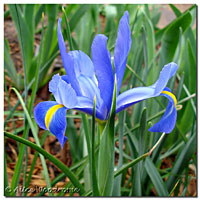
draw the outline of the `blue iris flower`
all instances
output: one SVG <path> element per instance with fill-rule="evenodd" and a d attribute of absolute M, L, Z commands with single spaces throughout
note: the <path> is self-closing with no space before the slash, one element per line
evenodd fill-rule
<path fill-rule="evenodd" d="M 114 73 L 113 70 L 111 60 L 111 55 L 107 48 L 107 38 L 105 35 L 99 34 L 94 38 L 91 48 L 92 52 L 92 61 L 87 55 L 81 51 L 71 51 L 67 53 L 61 30 L 61 19 L 58 20 L 57 34 L 59 47 L 64 67 L 67 75 L 59 76 L 59 74 L 54 75 L 49 84 L 49 90 L 54 96 L 56 101 L 48 101 L 39 103 L 34 110 L 34 117 L 38 125 L 43 129 L 48 130 L 56 136 L 62 148 L 66 140 L 65 131 L 67 123 L 66 118 L 66 112 L 70 109 L 74 109 L 92 115 L 93 111 L 93 104 L 94 96 L 96 96 L 96 117 L 100 120 L 108 120 L 112 103 L 115 78 L 116 76 L 117 86 L 116 113 L 121 111 L 134 104 L 151 97 L 164 96 L 168 98 L 169 102 L 166 110 L 160 121 L 150 128 L 149 131 L 154 132 L 161 132 L 170 133 L 173 129 L 175 125 L 177 116 L 176 105 L 177 103 L 176 98 L 166 86 L 168 81 L 176 72 L 178 68 L 178 65 L 172 62 L 164 66 L 157 81 L 152 85 L 148 87 L 139 87 L 127 90 L 121 94 L 119 94 L 127 61 L 127 57 L 131 46 L 131 33 L 129 27 L 129 14 L 126 10 L 119 23 L 117 38 L 114 51 Z"/>

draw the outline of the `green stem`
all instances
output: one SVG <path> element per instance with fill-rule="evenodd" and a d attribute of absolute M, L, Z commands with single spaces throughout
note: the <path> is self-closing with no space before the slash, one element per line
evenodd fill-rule
<path fill-rule="evenodd" d="M 106 121 L 102 121 L 98 120 L 97 119 L 100 131 L 100 135 L 102 135 L 102 133 L 106 125 Z"/>

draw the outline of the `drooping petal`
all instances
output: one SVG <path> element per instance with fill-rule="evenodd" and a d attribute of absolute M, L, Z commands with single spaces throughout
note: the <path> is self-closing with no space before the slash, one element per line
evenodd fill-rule
<path fill-rule="evenodd" d="M 144 100 L 148 98 L 159 96 L 160 94 L 167 84 L 168 80 L 173 76 L 178 68 L 178 65 L 174 63 L 170 63 L 166 65 L 165 65 L 163 69 L 160 74 L 159 79 L 152 85 L 148 87 L 141 87 L 130 89 L 125 92 L 124 92 L 117 97 L 117 103 L 116 112 L 119 112 L 124 109 L 140 101 Z"/>
<path fill-rule="evenodd" d="M 45 117 L 48 110 L 52 107 L 56 105 L 58 105 L 58 103 L 54 101 L 43 101 L 45 102 L 41 102 L 38 104 L 37 105 L 34 109 L 34 117 L 36 122 L 39 126 L 41 128 L 45 130 L 47 130 L 45 123 Z"/>
<path fill-rule="evenodd" d="M 80 87 L 78 82 L 76 78 L 76 74 L 75 74 L 73 58 L 68 54 L 66 49 L 64 40 L 62 35 L 61 26 L 61 19 L 60 17 L 58 21 L 57 32 L 58 42 L 61 56 L 65 70 L 68 76 L 70 82 L 74 90 L 76 91 L 77 95 L 81 95 L 80 92 Z"/>
<path fill-rule="evenodd" d="M 62 105 L 61 105 L 54 101 L 48 101 L 44 102 L 38 103 L 34 110 L 34 117 L 36 122 L 39 126 L 41 128 L 49 131 L 56 136 L 59 141 L 61 145 L 62 148 L 67 138 L 65 135 L 66 123 L 66 113 L 67 109 Z"/>
<path fill-rule="evenodd" d="M 113 91 L 114 85 L 114 79 L 112 66 L 111 61 L 111 57 L 110 53 L 107 49 L 107 37 L 103 35 L 99 34 L 100 35 L 97 35 L 93 41 L 91 49 L 92 49 L 92 58 L 94 65 L 98 81 L 98 86 L 100 90 L 101 97 L 105 103 L 107 107 L 108 113 L 109 114 L 112 102 Z"/>
<path fill-rule="evenodd" d="M 66 125 L 67 125 L 66 114 L 67 109 L 64 107 L 60 108 L 52 115 L 52 116 L 51 120 L 49 124 L 49 131 L 55 135 L 60 143 L 62 148 L 63 148 L 63 146 L 67 138 L 65 135 Z"/>
<path fill-rule="evenodd" d="M 169 133 L 174 129 L 176 121 L 177 115 L 176 104 L 176 100 L 174 100 L 174 97 L 170 90 L 167 87 L 166 89 L 165 87 L 164 92 L 166 91 L 166 93 L 161 93 L 161 95 L 167 97 L 169 100 L 169 102 L 164 114 L 160 120 L 149 129 L 149 131 L 154 132 L 162 132 Z"/>
<path fill-rule="evenodd" d="M 62 80 L 61 76 L 58 75 L 60 74 L 57 74 L 53 76 L 52 79 L 49 83 L 49 91 L 52 92 L 55 98 L 58 103 L 63 105 L 69 109 L 74 107 L 77 103 L 77 97 L 75 91 L 71 86 L 71 84 L 69 84 L 63 80 Z"/>
<path fill-rule="evenodd" d="M 176 63 L 172 62 L 170 63 L 169 63 L 165 65 L 160 73 L 160 74 L 159 78 L 154 85 L 151 86 L 154 87 L 155 87 L 155 91 L 154 95 L 156 95 L 160 94 L 161 90 L 162 92 L 163 90 L 167 84 L 168 80 L 175 74 L 178 68 L 178 65 Z"/>
<path fill-rule="evenodd" d="M 127 60 L 127 59 L 131 45 L 131 32 L 129 26 L 129 15 L 128 11 L 126 11 L 120 20 L 119 25 L 116 43 L 115 46 L 114 54 L 114 58 L 115 72 L 117 76 L 117 94 L 118 96 L 119 92 L 122 82 L 126 66 Z"/>

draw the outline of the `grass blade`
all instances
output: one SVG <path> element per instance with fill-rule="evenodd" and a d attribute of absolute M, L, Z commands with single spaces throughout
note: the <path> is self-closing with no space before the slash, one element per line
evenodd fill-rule
<path fill-rule="evenodd" d="M 39 147 L 41 147 L 37 132 L 36 131 L 30 116 L 28 112 L 21 96 L 18 91 L 14 88 L 13 89 L 17 96 L 20 101 L 20 102 L 22 106 L 28 122 L 30 127 L 36 143 Z M 45 176 L 48 188 L 51 188 L 51 185 L 49 176 L 48 171 L 44 157 L 41 154 L 40 157 L 42 163 L 43 169 L 45 173 Z M 51 196 L 51 194 L 49 191 L 49 195 Z"/>
<path fill-rule="evenodd" d="M 160 175 L 157 170 L 157 169 L 153 163 L 150 158 L 147 158 L 145 162 L 145 168 L 148 174 L 151 179 L 151 182 L 152 180 L 154 187 L 155 185 L 156 191 L 157 191 L 159 196 L 168 196 L 168 192 L 166 187 Z"/>
<path fill-rule="evenodd" d="M 67 15 L 65 10 L 63 7 L 62 9 L 64 16 L 64 18 L 66 26 L 67 37 L 68 39 L 70 50 L 71 52 L 73 50 L 73 46 L 72 39 L 71 35 L 70 28 L 68 21 Z"/>
<path fill-rule="evenodd" d="M 69 178 L 73 184 L 75 186 L 80 189 L 79 192 L 79 194 L 83 194 L 85 192 L 83 187 L 76 178 L 74 174 L 60 161 L 52 155 L 47 152 L 42 148 L 35 144 L 25 139 L 15 135 L 13 135 L 9 133 L 4 131 L 4 134 L 5 136 L 15 140 L 34 149 L 39 152 L 39 153 L 47 158 L 54 164 Z"/>

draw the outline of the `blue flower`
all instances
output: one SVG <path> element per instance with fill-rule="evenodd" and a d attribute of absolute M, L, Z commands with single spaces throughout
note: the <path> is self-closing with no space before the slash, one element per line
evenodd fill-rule
<path fill-rule="evenodd" d="M 157 81 L 152 85 L 148 87 L 139 87 L 127 90 L 121 94 L 119 94 L 127 61 L 127 57 L 131 46 L 131 33 L 129 27 L 129 13 L 126 11 L 120 20 L 114 54 L 114 64 L 115 68 L 113 73 L 110 53 L 107 49 L 107 36 L 100 34 L 96 35 L 92 44 L 92 61 L 86 54 L 81 51 L 71 51 L 67 53 L 61 30 L 61 19 L 58 20 L 57 34 L 59 47 L 64 67 L 67 75 L 59 76 L 59 74 L 54 75 L 49 84 L 49 90 L 54 96 L 56 101 L 48 101 L 39 103 L 35 108 L 34 112 L 34 116 L 37 123 L 42 129 L 48 130 L 56 136 L 62 146 L 62 148 L 67 138 L 65 135 L 66 123 L 66 114 L 67 110 L 72 109 L 78 110 L 86 113 L 92 115 L 93 111 L 93 101 L 95 95 L 96 97 L 96 118 L 103 120 L 108 120 L 111 108 L 114 86 L 114 78 L 116 75 L 117 85 L 116 114 L 121 111 L 132 105 L 141 101 L 152 97 L 163 96 L 167 97 L 169 101 L 167 108 L 161 120 L 149 129 L 149 131 L 170 133 L 175 126 L 177 113 L 176 108 L 177 103 L 176 98 L 166 86 L 169 79 L 174 75 L 178 68 L 178 65 L 172 62 L 164 66 Z"/>

